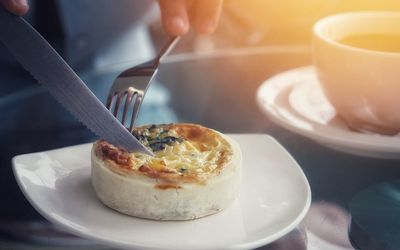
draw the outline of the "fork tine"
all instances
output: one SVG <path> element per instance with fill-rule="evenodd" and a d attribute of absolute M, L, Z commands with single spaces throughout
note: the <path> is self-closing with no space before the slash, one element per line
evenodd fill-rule
<path fill-rule="evenodd" d="M 106 104 L 107 110 L 108 108 L 111 112 L 111 107 L 112 101 L 115 95 L 114 93 L 110 93 L 107 98 L 107 102 Z"/>
<path fill-rule="evenodd" d="M 129 129 L 132 134 L 134 127 L 136 119 L 138 115 L 138 112 L 140 108 L 144 93 L 143 92 L 143 91 L 136 90 L 136 98 L 133 109 L 131 118 L 131 122 L 130 127 Z"/>
<path fill-rule="evenodd" d="M 124 126 L 126 119 L 126 118 L 128 111 L 129 106 L 132 101 L 132 98 L 136 93 L 132 88 L 128 88 L 126 95 L 125 103 L 123 111 L 123 114 L 121 122 Z"/>
<path fill-rule="evenodd" d="M 119 92 L 117 95 L 117 99 L 116 100 L 114 109 L 114 113 L 113 113 L 115 117 L 117 117 L 121 101 L 122 97 L 123 97 L 124 93 Z"/>

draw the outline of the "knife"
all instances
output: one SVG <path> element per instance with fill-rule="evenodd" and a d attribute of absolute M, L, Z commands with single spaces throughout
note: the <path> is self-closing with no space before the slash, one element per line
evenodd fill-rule
<path fill-rule="evenodd" d="M 152 153 L 137 140 L 108 110 L 61 57 L 35 29 L 21 17 L 12 14 L 0 7 L 0 40 L 10 51 L 24 68 L 41 84 L 72 114 L 98 136 L 112 144 L 124 148 L 130 152 L 139 152 L 152 155 Z"/>

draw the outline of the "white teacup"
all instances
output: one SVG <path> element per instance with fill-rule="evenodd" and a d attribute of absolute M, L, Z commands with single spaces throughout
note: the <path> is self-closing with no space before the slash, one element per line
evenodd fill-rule
<path fill-rule="evenodd" d="M 352 129 L 390 135 L 400 133 L 400 12 L 354 12 L 334 15 L 324 18 L 316 23 L 313 30 L 313 59 L 321 85 L 328 99 L 335 108 L 337 113 L 347 124 Z"/>

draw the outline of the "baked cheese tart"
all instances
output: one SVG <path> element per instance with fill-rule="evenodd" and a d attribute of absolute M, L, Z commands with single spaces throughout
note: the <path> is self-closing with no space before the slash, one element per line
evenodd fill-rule
<path fill-rule="evenodd" d="M 92 154 L 92 184 L 99 199 L 106 205 L 113 209 L 126 214 L 138 217 L 157 220 L 185 220 L 194 219 L 215 213 L 227 207 L 237 197 L 240 180 L 241 164 L 241 153 L 238 145 L 231 138 L 216 131 L 196 124 L 164 124 L 139 127 L 134 132 L 135 137 L 153 152 L 154 156 L 134 152 L 130 153 L 103 140 L 98 141 L 93 145 Z"/>

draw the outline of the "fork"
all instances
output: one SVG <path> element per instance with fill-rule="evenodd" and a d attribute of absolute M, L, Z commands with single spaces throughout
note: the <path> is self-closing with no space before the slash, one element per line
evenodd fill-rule
<path fill-rule="evenodd" d="M 122 72 L 115 80 L 108 94 L 106 106 L 123 125 L 128 128 L 131 133 L 133 132 L 135 126 L 135 122 L 139 112 L 145 94 L 153 78 L 156 74 L 161 60 L 163 56 L 170 52 L 179 40 L 179 37 L 173 37 L 167 42 L 154 59 L 128 69 Z M 130 110 L 132 110 L 131 118 L 129 127 L 126 126 L 126 120 Z M 121 113 L 119 110 L 122 103 L 124 103 L 124 105 L 121 118 Z"/>

